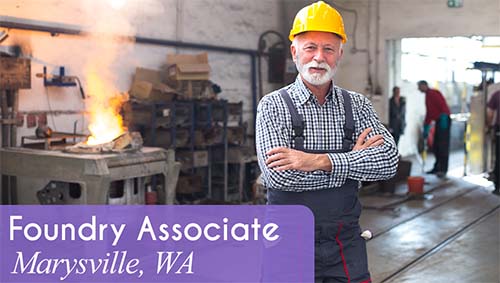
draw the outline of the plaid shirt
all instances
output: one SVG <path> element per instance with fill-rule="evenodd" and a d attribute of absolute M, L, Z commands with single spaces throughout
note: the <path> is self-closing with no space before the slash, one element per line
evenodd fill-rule
<path fill-rule="evenodd" d="M 370 101 L 362 95 L 354 92 L 350 92 L 352 103 L 355 132 L 352 138 L 354 143 L 365 128 L 372 128 L 368 138 L 381 133 L 384 137 L 384 145 L 368 148 L 363 150 L 340 153 L 327 153 L 332 165 L 332 171 L 328 172 L 321 170 L 306 172 L 296 170 L 276 171 L 267 167 L 265 163 L 267 157 L 266 152 L 275 147 L 292 147 L 292 138 L 293 134 L 291 116 L 285 102 L 276 90 L 262 98 L 258 106 L 256 122 L 256 146 L 257 154 L 264 184 L 268 188 L 289 191 L 298 191 L 315 190 L 340 187 L 345 183 L 348 178 L 359 181 L 373 181 L 387 179 L 395 175 L 398 161 L 398 151 L 393 138 L 379 120 Z M 305 85 L 299 75 L 294 83 L 290 84 L 286 88 L 296 107 L 299 114 L 303 115 L 305 123 L 304 134 L 305 138 L 304 147 L 308 150 L 318 150 L 322 151 L 341 150 L 344 133 L 345 114 L 344 103 L 340 87 L 334 86 L 328 93 L 324 104 L 320 105 L 316 98 Z"/>

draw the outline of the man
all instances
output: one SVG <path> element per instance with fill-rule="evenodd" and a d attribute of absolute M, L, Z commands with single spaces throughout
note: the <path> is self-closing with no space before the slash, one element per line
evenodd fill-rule
<path fill-rule="evenodd" d="M 398 145 L 400 136 L 404 133 L 405 125 L 406 127 L 405 119 L 405 115 L 406 105 L 405 98 L 400 96 L 400 88 L 396 85 L 393 89 L 393 94 L 389 102 L 389 129 L 394 138 L 396 145 Z"/>
<path fill-rule="evenodd" d="M 493 126 L 495 138 L 495 145 L 496 143 L 495 152 L 496 150 L 495 158 L 494 177 L 493 182 L 494 180 L 495 188 L 493 193 L 500 195 L 499 183 L 500 177 L 500 91 L 496 91 L 491 97 L 487 105 L 487 126 Z M 493 123 L 495 115 L 496 117 L 495 122 Z"/>
<path fill-rule="evenodd" d="M 398 151 L 390 134 L 379 121 L 369 100 L 360 94 L 346 91 L 335 85 L 333 81 L 334 74 L 343 53 L 342 44 L 347 40 L 341 15 L 332 7 L 320 1 L 303 8 L 296 16 L 289 37 L 292 42 L 290 50 L 299 73 L 294 83 L 263 97 L 259 104 L 256 125 L 256 148 L 264 184 L 268 191 L 268 204 L 300 204 L 311 208 L 315 218 L 315 277 L 317 282 L 371 282 L 367 264 L 366 244 L 360 234 L 359 217 L 362 209 L 357 196 L 360 181 L 372 181 L 391 178 L 397 170 Z"/>
<path fill-rule="evenodd" d="M 426 81 L 422 80 L 417 83 L 419 91 L 425 94 L 426 114 L 424 122 L 423 136 L 425 141 L 427 138 L 432 122 L 435 122 L 435 128 L 432 148 L 436 160 L 433 169 L 427 172 L 429 174 L 435 174 L 439 177 L 444 177 L 446 174 L 448 169 L 450 134 L 451 121 L 450 116 L 450 110 L 442 93 L 435 89 L 431 89 Z"/>

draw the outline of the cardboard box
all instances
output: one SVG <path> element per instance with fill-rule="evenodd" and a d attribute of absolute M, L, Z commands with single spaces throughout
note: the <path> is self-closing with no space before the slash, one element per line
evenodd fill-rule
<path fill-rule="evenodd" d="M 145 81 L 138 81 L 134 80 L 134 81 L 129 92 L 131 96 L 135 97 L 135 98 L 143 100 L 143 99 L 147 99 L 152 90 L 153 84 L 149 82 Z"/>
<path fill-rule="evenodd" d="M 167 54 L 167 64 L 170 64 L 167 68 L 167 77 L 168 81 L 174 81 L 197 80 L 209 80 L 210 67 L 208 63 L 208 53 L 202 53 L 197 55 L 179 54 Z"/>
<path fill-rule="evenodd" d="M 171 88 L 167 85 L 164 84 L 160 84 L 156 86 L 154 85 L 151 92 L 150 92 L 148 100 L 155 102 L 166 101 L 170 101 L 174 100 L 177 96 L 178 92 Z"/>
<path fill-rule="evenodd" d="M 206 80 L 188 80 L 186 81 L 177 81 L 170 84 L 175 85 L 176 90 L 180 93 L 184 94 L 186 97 L 196 99 L 215 99 L 216 95 L 213 91 L 211 87 L 211 82 Z"/>
<path fill-rule="evenodd" d="M 162 76 L 160 71 L 137 67 L 134 79 L 130 91 L 130 95 L 140 100 L 159 101 L 170 101 L 174 99 L 177 95 L 177 91 L 162 82 L 161 79 Z"/>

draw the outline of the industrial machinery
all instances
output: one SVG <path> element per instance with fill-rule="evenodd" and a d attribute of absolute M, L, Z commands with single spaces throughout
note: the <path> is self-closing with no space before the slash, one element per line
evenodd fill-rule
<path fill-rule="evenodd" d="M 482 75 L 481 89 L 470 99 L 470 110 L 471 114 L 468 124 L 474 126 L 470 128 L 468 148 L 471 150 L 468 152 L 469 160 L 469 166 L 471 174 L 479 174 L 490 171 L 492 162 L 492 149 L 491 142 L 492 138 L 487 130 L 486 119 L 486 107 L 488 99 L 487 75 L 491 73 L 492 77 L 494 73 L 500 71 L 500 64 L 483 62 L 475 62 L 472 69 L 480 70 Z"/>
<path fill-rule="evenodd" d="M 175 197 L 175 188 L 180 165 L 175 160 L 173 151 L 159 148 L 144 147 L 135 152 L 108 153 L 102 154 L 86 154 L 70 153 L 54 150 L 45 150 L 26 148 L 0 148 L 0 173 L 13 179 L 9 187 L 2 189 L 8 191 L 8 202 L 12 204 L 144 204 L 146 192 L 151 191 L 157 192 L 159 204 L 173 204 Z"/>
<path fill-rule="evenodd" d="M 147 203 L 174 204 L 175 192 L 180 165 L 175 159 L 174 151 L 158 148 L 142 147 L 142 137 L 140 147 L 129 150 L 100 153 L 78 152 L 64 152 L 71 143 L 67 139 L 83 139 L 85 135 L 74 133 L 53 132 L 47 125 L 39 120 L 35 136 L 21 136 L 22 147 L 17 147 L 17 127 L 24 118 L 19 111 L 18 89 L 31 89 L 31 59 L 20 58 L 19 46 L 0 49 L 0 163 L 0 204 L 143 204 Z M 64 67 L 60 67 L 58 75 L 48 74 L 45 66 L 43 72 L 35 76 L 43 78 L 45 86 L 62 87 L 80 85 L 81 98 L 86 98 L 77 76 L 66 76 Z"/>

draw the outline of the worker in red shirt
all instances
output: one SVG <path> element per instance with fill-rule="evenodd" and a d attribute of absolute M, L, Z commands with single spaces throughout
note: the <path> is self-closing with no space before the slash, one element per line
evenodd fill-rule
<path fill-rule="evenodd" d="M 441 92 L 435 89 L 431 89 L 426 81 L 422 80 L 418 82 L 418 89 L 425 94 L 426 114 L 424 122 L 424 128 L 423 133 L 424 139 L 427 139 L 432 122 L 435 122 L 434 140 L 432 148 L 436 159 L 433 169 L 427 172 L 429 174 L 435 174 L 439 177 L 443 177 L 447 174 L 448 167 L 450 136 L 451 121 L 450 116 L 450 111 L 445 99 Z"/>

